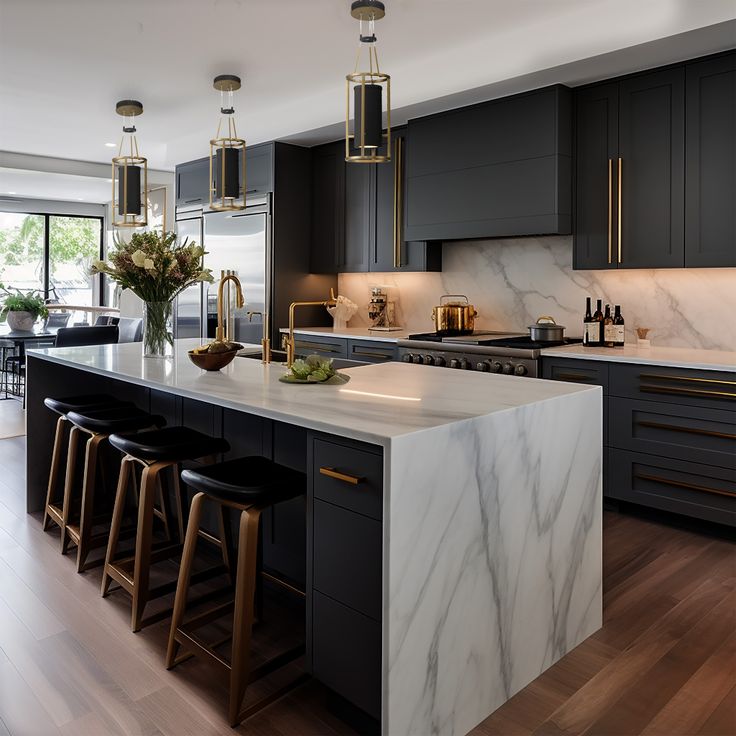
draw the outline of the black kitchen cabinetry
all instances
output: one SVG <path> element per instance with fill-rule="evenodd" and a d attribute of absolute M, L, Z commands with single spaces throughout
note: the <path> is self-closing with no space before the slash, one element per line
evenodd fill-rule
<path fill-rule="evenodd" d="M 543 378 L 602 384 L 604 386 L 604 496 L 736 527 L 736 416 L 732 410 L 736 395 L 736 377 L 732 373 L 557 358 L 543 358 Z"/>
<path fill-rule="evenodd" d="M 689 64 L 686 68 L 686 119 L 685 234 L 686 240 L 685 267 L 736 267 L 736 135 L 736 52 L 727 55 Z"/>
<path fill-rule="evenodd" d="M 383 455 L 379 447 L 313 433 L 309 435 L 307 519 L 307 666 L 315 677 L 375 719 L 381 716 L 382 610 L 382 563 Z"/>
<path fill-rule="evenodd" d="M 677 67 L 581 89 L 576 95 L 576 212 L 574 240 L 574 265 L 575 269 L 682 267 L 684 262 L 684 67 Z"/>
<path fill-rule="evenodd" d="M 408 240 L 443 240 L 571 233 L 571 94 L 568 88 L 559 85 L 409 121 L 407 160 L 407 217 L 405 235 Z"/>
<path fill-rule="evenodd" d="M 386 271 L 441 271 L 441 247 L 423 242 L 406 242 L 403 236 L 405 221 L 404 206 L 406 187 L 402 157 L 407 147 L 405 130 L 392 131 L 392 162 L 380 164 L 358 164 L 345 162 L 343 140 L 314 148 L 313 172 L 312 270 L 319 273 Z"/>

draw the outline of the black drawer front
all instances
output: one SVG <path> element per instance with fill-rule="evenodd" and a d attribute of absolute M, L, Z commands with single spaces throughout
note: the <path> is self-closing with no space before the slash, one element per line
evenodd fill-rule
<path fill-rule="evenodd" d="M 381 455 L 325 440 L 315 438 L 313 449 L 313 492 L 315 497 L 378 520 L 382 520 L 382 484 L 383 464 Z"/>
<path fill-rule="evenodd" d="M 542 377 L 546 379 L 602 386 L 604 395 L 608 394 L 609 382 L 609 366 L 605 363 L 597 361 L 551 358 L 543 357 Z"/>
<path fill-rule="evenodd" d="M 610 393 L 617 396 L 692 406 L 710 407 L 736 410 L 736 373 L 703 371 L 644 365 L 617 365 L 611 370 Z"/>
<path fill-rule="evenodd" d="M 315 354 L 335 358 L 347 358 L 347 340 L 338 338 L 322 337 L 307 338 L 296 334 L 295 341 L 296 354 L 303 357 L 308 355 Z"/>
<path fill-rule="evenodd" d="M 714 522 L 736 527 L 736 469 L 711 467 L 670 458 L 661 458 L 612 448 L 609 452 L 607 496 Z"/>
<path fill-rule="evenodd" d="M 381 717 L 381 628 L 379 623 L 315 591 L 312 600 L 312 672 L 313 676 L 376 719 Z"/>
<path fill-rule="evenodd" d="M 379 521 L 315 499 L 313 509 L 314 546 L 313 551 L 313 587 L 330 597 L 379 621 L 381 617 L 382 599 L 381 571 L 382 557 L 382 525 Z"/>
<path fill-rule="evenodd" d="M 392 344 L 374 341 L 356 340 L 348 340 L 347 355 L 348 359 L 370 363 L 382 363 L 391 361 L 397 359 L 398 347 Z"/>
<path fill-rule="evenodd" d="M 736 414 L 725 410 L 679 406 L 675 404 L 611 397 L 609 401 L 609 412 L 611 431 L 611 446 L 618 448 L 729 468 L 736 466 Z"/>

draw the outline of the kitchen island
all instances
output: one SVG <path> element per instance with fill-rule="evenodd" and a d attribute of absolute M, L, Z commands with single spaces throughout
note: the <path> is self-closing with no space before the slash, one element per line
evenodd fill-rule
<path fill-rule="evenodd" d="M 196 341 L 178 340 L 174 360 L 143 359 L 140 343 L 30 351 L 27 364 L 28 438 L 27 508 L 30 513 L 43 507 L 53 438 L 54 418 L 43 405 L 43 398 L 106 390 L 152 411 L 164 411 L 177 421 L 228 437 L 236 454 L 260 452 L 304 469 L 308 477 L 306 525 L 307 666 L 315 676 L 379 720 L 383 734 L 463 734 L 601 626 L 601 503 L 602 401 L 600 388 L 391 363 L 349 369 L 350 382 L 341 386 L 294 386 L 278 382 L 283 366 L 240 357 L 219 373 L 204 373 L 190 363 L 185 353 Z M 357 483 L 341 483 L 339 475 L 351 477 Z"/>

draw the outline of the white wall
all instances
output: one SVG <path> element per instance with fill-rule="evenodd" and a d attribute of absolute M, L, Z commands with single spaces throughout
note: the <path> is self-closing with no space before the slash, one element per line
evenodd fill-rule
<path fill-rule="evenodd" d="M 455 242 L 443 244 L 443 272 L 432 274 L 341 274 L 338 281 L 339 291 L 362 307 L 350 323 L 351 327 L 368 324 L 366 309 L 371 285 L 385 284 L 397 286 L 399 295 L 398 314 L 403 325 L 416 332 L 432 330 L 431 311 L 443 293 L 465 293 L 480 313 L 476 323 L 479 328 L 523 330 L 540 316 L 548 314 L 567 327 L 567 335 L 579 337 L 586 296 L 603 299 L 603 303 L 621 304 L 627 327 L 627 340 L 634 340 L 634 327 L 650 327 L 653 344 L 729 350 L 736 350 L 736 269 L 699 269 L 572 271 L 572 237 L 547 237 Z"/>

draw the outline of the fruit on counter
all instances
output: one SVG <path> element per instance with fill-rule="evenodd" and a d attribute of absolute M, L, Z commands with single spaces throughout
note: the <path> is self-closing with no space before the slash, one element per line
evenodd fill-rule
<path fill-rule="evenodd" d="M 290 373 L 294 378 L 302 381 L 317 382 L 322 382 L 328 380 L 336 374 L 333 364 L 332 358 L 325 358 L 315 355 L 311 355 L 303 359 L 296 359 L 290 368 Z"/>
<path fill-rule="evenodd" d="M 221 353 L 235 351 L 243 349 L 243 345 L 235 342 L 227 341 L 219 341 L 215 340 L 205 345 L 199 347 L 192 350 L 192 354 Z"/>

